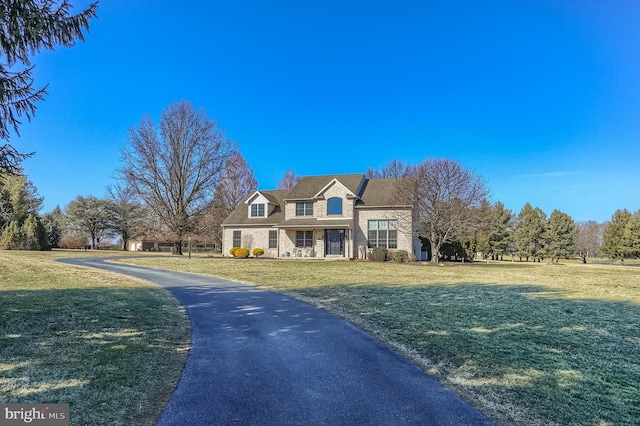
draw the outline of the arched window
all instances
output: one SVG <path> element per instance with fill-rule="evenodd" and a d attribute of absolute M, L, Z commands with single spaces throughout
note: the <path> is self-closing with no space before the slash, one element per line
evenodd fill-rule
<path fill-rule="evenodd" d="M 342 215 L 342 199 L 340 198 L 335 197 L 333 198 L 329 198 L 327 204 L 327 214 L 330 215 Z"/>

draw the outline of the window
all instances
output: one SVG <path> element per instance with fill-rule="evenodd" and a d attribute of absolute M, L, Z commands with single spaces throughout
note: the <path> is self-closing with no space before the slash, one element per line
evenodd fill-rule
<path fill-rule="evenodd" d="M 233 231 L 233 247 L 241 247 L 241 231 Z"/>
<path fill-rule="evenodd" d="M 296 205 L 296 216 L 313 216 L 313 202 L 297 202 Z"/>
<path fill-rule="evenodd" d="M 277 231 L 275 230 L 270 230 L 269 233 L 269 249 L 276 249 L 277 247 Z"/>
<path fill-rule="evenodd" d="M 251 217 L 264 217 L 265 215 L 265 205 L 262 203 L 253 203 L 255 204 L 251 204 Z"/>
<path fill-rule="evenodd" d="M 313 247 L 313 231 L 296 231 L 296 247 L 302 248 Z"/>
<path fill-rule="evenodd" d="M 397 220 L 368 220 L 368 247 L 374 247 L 378 246 L 390 249 L 397 249 Z"/>
<path fill-rule="evenodd" d="M 337 198 L 333 197 L 335 198 L 330 198 L 328 199 L 327 208 L 327 214 L 330 215 L 342 215 L 342 200 L 341 198 Z"/>

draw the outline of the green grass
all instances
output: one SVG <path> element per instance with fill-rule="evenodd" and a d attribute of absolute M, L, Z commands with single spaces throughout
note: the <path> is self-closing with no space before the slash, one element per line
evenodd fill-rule
<path fill-rule="evenodd" d="M 288 293 L 342 316 L 371 333 L 415 362 L 492 418 L 502 424 L 554 424 L 607 425 L 637 424 L 640 417 L 640 267 L 613 265 L 556 265 L 503 262 L 448 265 L 436 267 L 388 263 L 210 259 L 172 258 L 161 259 L 131 259 L 126 262 L 147 266 L 209 274 L 261 285 Z"/>
<path fill-rule="evenodd" d="M 153 425 L 168 401 L 179 379 L 186 357 L 189 340 L 189 323 L 180 305 L 166 290 L 146 282 L 102 271 L 65 265 L 53 261 L 54 257 L 114 255 L 114 252 L 20 252 L 0 251 L 0 400 L 4 403 L 70 403 L 71 425 Z"/>

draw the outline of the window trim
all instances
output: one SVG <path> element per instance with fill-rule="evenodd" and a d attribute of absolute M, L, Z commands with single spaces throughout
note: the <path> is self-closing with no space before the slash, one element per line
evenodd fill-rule
<path fill-rule="evenodd" d="M 276 230 L 269 230 L 268 239 L 268 245 L 269 249 L 277 249 L 278 247 L 278 231 Z"/>
<path fill-rule="evenodd" d="M 232 247 L 241 247 L 242 239 L 242 232 L 239 230 L 234 230 L 232 236 Z"/>
<path fill-rule="evenodd" d="M 390 249 L 398 249 L 398 231 L 397 220 L 393 219 L 370 219 L 367 223 L 367 244 L 369 248 L 372 248 L 378 246 Z"/>
<path fill-rule="evenodd" d="M 313 235 L 314 231 L 296 231 L 295 248 L 313 248 L 314 242 L 314 237 Z M 302 242 L 302 245 L 299 243 Z"/>
<path fill-rule="evenodd" d="M 266 211 L 264 203 L 252 203 L 250 206 L 250 211 L 249 213 L 250 217 L 254 218 L 265 217 L 265 211 Z"/>
<path fill-rule="evenodd" d="M 295 216 L 313 216 L 314 204 L 313 202 L 296 202 L 296 207 Z"/>

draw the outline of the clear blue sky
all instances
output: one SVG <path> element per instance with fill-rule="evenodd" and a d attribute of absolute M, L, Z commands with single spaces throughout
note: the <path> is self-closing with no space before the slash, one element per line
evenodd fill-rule
<path fill-rule="evenodd" d="M 597 0 L 415 1 L 168 1 L 160 0 L 102 1 L 84 43 L 41 53 L 34 58 L 36 84 L 49 83 L 49 95 L 38 106 L 35 118 L 21 127 L 22 136 L 11 141 L 21 152 L 36 151 L 36 156 L 24 163 L 25 171 L 45 199 L 45 211 L 65 206 L 78 195 L 104 196 L 106 186 L 112 183 L 129 130 L 148 114 L 156 121 L 167 104 L 184 99 L 203 109 L 238 142 L 262 189 L 273 189 L 290 167 L 299 175 L 365 172 L 368 167 L 382 167 L 394 158 L 412 164 L 431 157 L 449 157 L 486 180 L 494 201 L 500 201 L 517 213 L 527 201 L 549 213 L 558 208 L 578 220 L 607 221 L 617 208 L 640 209 L 640 2 L 634 0 L 609 2 Z M 90 1 L 74 0 L 76 8 L 86 7 Z"/>

